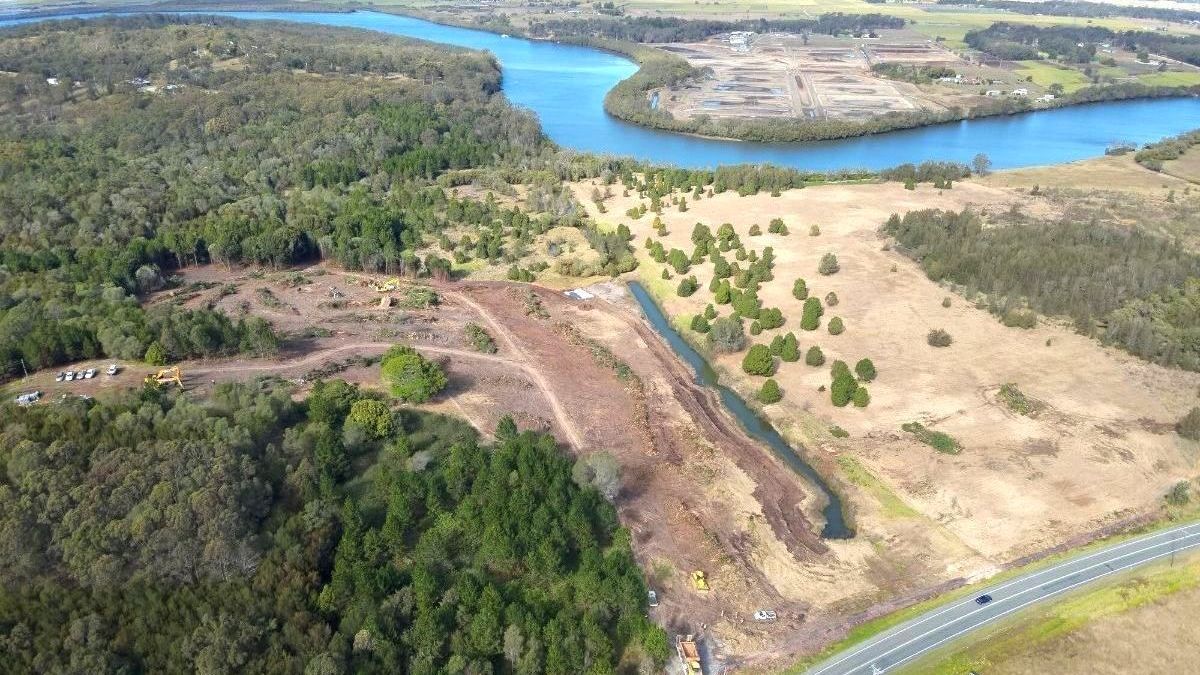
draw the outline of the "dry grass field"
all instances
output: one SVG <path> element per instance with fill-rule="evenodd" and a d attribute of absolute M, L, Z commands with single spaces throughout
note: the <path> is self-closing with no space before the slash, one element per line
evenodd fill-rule
<path fill-rule="evenodd" d="M 1047 321 L 1030 330 L 1003 327 L 996 318 L 927 279 L 914 262 L 894 251 L 876 230 L 890 214 L 928 208 L 998 212 L 1016 209 L 1047 219 L 1060 214 L 1061 203 L 993 182 L 960 182 L 950 191 L 921 186 L 910 192 L 898 184 L 832 185 L 745 197 L 730 193 L 690 202 L 687 212 L 665 209 L 666 247 L 690 251 L 692 225 L 731 223 L 747 248 L 774 247 L 776 277 L 759 291 L 765 307 L 780 307 L 788 323 L 751 339 L 766 344 L 777 333 L 796 331 L 802 351 L 819 344 L 828 361 L 822 368 L 784 362 L 775 376 L 784 391 L 783 402 L 765 407 L 765 414 L 782 431 L 837 467 L 855 505 L 860 536 L 852 542 L 833 542 L 832 553 L 796 591 L 825 599 L 824 611 L 840 613 L 955 579 L 981 578 L 1018 559 L 1090 538 L 1103 529 L 1159 512 L 1164 492 L 1177 480 L 1195 476 L 1200 448 L 1172 433 L 1173 423 L 1195 403 L 1200 375 L 1153 366 Z M 640 244 L 653 233 L 650 214 L 634 221 L 619 215 L 637 202 L 636 196 L 608 200 L 608 215 L 593 214 L 602 222 L 629 224 L 642 257 L 640 276 L 681 326 L 710 301 L 711 262 L 692 267 L 702 289 L 689 298 L 679 298 Z M 828 399 L 829 363 L 838 358 L 850 363 L 869 356 L 879 371 L 868 408 L 834 408 Z M 810 294 L 820 297 L 834 291 L 841 302 L 827 309 L 820 330 L 800 331 L 801 303 L 791 296 L 792 280 L 799 276 L 808 280 Z M 899 429 L 912 420 L 951 435 L 964 447 L 958 455 L 940 454 Z M 763 379 L 742 374 L 740 353 L 715 359 L 724 380 L 750 398 Z M 997 396 L 1000 386 L 1012 382 L 1038 403 L 1031 415 L 1016 414 Z M 934 349 L 924 339 L 931 328 L 944 328 L 955 338 L 950 348 Z M 819 259 L 828 251 L 837 255 L 842 270 L 827 278 L 816 273 Z M 787 236 L 764 234 L 769 220 L 780 216 L 792 232 Z M 833 337 L 824 327 L 833 315 L 844 319 L 846 332 Z M 826 432 L 835 424 L 851 433 L 839 441 Z M 753 224 L 762 226 L 763 236 L 748 236 Z M 810 225 L 820 226 L 820 236 L 809 236 Z M 590 184 L 578 188 L 585 199 Z"/>

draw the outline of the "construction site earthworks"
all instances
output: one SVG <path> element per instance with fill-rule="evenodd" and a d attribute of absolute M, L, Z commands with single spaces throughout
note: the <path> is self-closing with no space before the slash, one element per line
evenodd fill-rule
<path fill-rule="evenodd" d="M 657 45 L 663 50 L 686 59 L 693 67 L 704 69 L 705 75 L 673 88 L 657 91 L 658 106 L 678 117 L 797 118 L 820 120 L 861 120 L 890 112 L 938 111 L 979 100 L 978 91 L 955 91 L 953 87 L 920 87 L 908 82 L 886 79 L 871 71 L 874 64 L 897 63 L 913 66 L 942 66 L 961 71 L 967 64 L 959 55 L 918 35 L 898 32 L 885 38 L 860 38 L 817 36 L 783 33 L 738 33 L 718 35 L 700 42 Z"/>
<path fill-rule="evenodd" d="M 615 502 L 658 603 L 649 611 L 672 634 L 695 634 L 707 663 L 741 664 L 747 655 L 773 653 L 783 637 L 812 622 L 806 576 L 834 574 L 821 568 L 829 550 L 814 524 L 823 505 L 816 490 L 740 428 L 711 390 L 700 384 L 643 318 L 623 282 L 606 282 L 588 287 L 583 301 L 537 285 L 484 281 L 418 283 L 343 271 L 325 265 L 273 272 L 228 269 L 214 265 L 183 269 L 178 287 L 150 297 L 149 304 L 173 303 L 185 307 L 217 307 L 233 315 L 267 317 L 285 341 L 275 357 L 190 361 L 179 364 L 186 393 L 200 395 L 222 381 L 277 378 L 294 382 L 298 399 L 316 379 L 340 378 L 369 388 L 381 388 L 378 358 L 395 343 L 407 344 L 444 366 L 450 386 L 424 409 L 464 418 L 487 438 L 503 415 L 511 415 L 519 428 L 551 432 L 575 458 L 603 452 L 619 463 L 620 487 Z M 80 382 L 54 382 L 52 373 L 38 373 L 22 384 L 57 398 L 62 395 L 101 395 L 105 389 L 137 385 L 157 372 L 152 366 L 121 362 L 118 375 Z M 491 339 L 490 348 L 472 341 L 479 328 Z M 708 587 L 698 588 L 691 574 L 703 571 Z M 770 609 L 771 621 L 754 620 L 756 611 Z"/>

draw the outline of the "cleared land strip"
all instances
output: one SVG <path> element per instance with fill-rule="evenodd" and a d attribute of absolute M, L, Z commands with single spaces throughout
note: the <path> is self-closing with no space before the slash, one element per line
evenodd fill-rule
<path fill-rule="evenodd" d="M 877 674 L 890 671 L 931 650 L 1021 609 L 1115 573 L 1135 568 L 1180 552 L 1200 547 L 1200 523 L 1191 523 L 1121 542 L 979 591 L 978 595 L 937 609 L 894 628 L 851 650 L 834 656 L 808 671 L 809 675 Z M 988 594 L 993 600 L 981 605 L 974 599 Z"/>

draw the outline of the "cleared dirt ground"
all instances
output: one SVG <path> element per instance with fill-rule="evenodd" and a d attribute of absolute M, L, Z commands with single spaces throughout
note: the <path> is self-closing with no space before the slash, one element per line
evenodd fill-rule
<path fill-rule="evenodd" d="M 709 75 L 687 86 L 659 92 L 660 105 L 682 119 L 704 114 L 713 117 L 799 117 L 813 119 L 864 119 L 889 112 L 913 111 L 924 108 L 939 110 L 945 106 L 924 95 L 915 85 L 881 78 L 870 72 L 871 63 L 898 61 L 913 64 L 962 65 L 956 54 L 911 35 L 883 41 L 815 36 L 807 40 L 794 34 L 736 34 L 716 36 L 702 42 L 659 45 L 662 49 L 687 59 L 692 66 L 709 69 Z"/>
<path fill-rule="evenodd" d="M 272 376 L 296 382 L 299 394 L 317 377 L 337 377 L 369 387 L 380 387 L 377 357 L 395 343 L 409 344 L 446 367 L 450 386 L 426 408 L 464 417 L 487 437 L 503 414 L 512 414 L 520 427 L 553 432 L 567 451 L 577 456 L 598 451 L 609 451 L 621 464 L 621 491 L 616 501 L 623 524 L 631 530 L 635 552 L 661 602 L 653 616 L 672 632 L 699 633 L 716 663 L 739 664 L 748 653 L 775 653 L 794 632 L 818 620 L 809 616 L 827 600 L 807 580 L 837 573 L 806 515 L 818 507 L 794 473 L 740 431 L 709 390 L 702 388 L 641 317 L 621 283 L 592 287 L 598 298 L 580 303 L 550 289 L 505 282 L 434 283 L 439 303 L 423 310 L 402 307 L 406 292 L 380 293 L 371 286 L 384 278 L 342 272 L 326 266 L 266 273 L 209 266 L 183 270 L 181 288 L 156 295 L 150 302 L 217 307 L 235 316 L 245 313 L 268 318 L 287 339 L 278 358 L 195 361 L 182 363 L 186 391 L 201 394 L 218 381 Z M 138 386 L 151 367 L 128 362 L 116 378 L 102 377 L 82 383 L 53 383 L 53 373 L 39 373 L 20 386 L 44 391 L 50 401 L 63 393 L 101 395 L 108 388 Z M 487 329 L 499 349 L 493 355 L 473 351 L 463 331 L 469 321 Z M 707 572 L 713 589 L 704 595 L 692 589 L 688 577 L 693 569 Z M 761 607 L 778 611 L 778 622 L 758 625 L 750 618 Z M 626 363 L 633 375 L 620 378 L 615 363 Z M 380 307 L 382 297 L 393 297 L 391 307 Z"/>
<path fill-rule="evenodd" d="M 1015 208 L 1043 217 L 1054 217 L 1062 206 L 1049 198 L 973 182 L 963 182 L 946 192 L 923 186 L 912 192 L 897 184 L 823 186 L 785 192 L 781 197 L 724 195 L 689 201 L 687 213 L 666 209 L 662 217 L 669 231 L 663 245 L 690 251 L 692 225 L 731 223 L 749 249 L 775 248 L 775 278 L 759 292 L 765 307 L 780 307 L 789 323 L 753 339 L 766 344 L 778 332 L 796 331 L 802 350 L 819 344 L 829 361 L 821 368 L 785 362 L 776 375 L 786 398 L 764 410 L 779 429 L 809 447 L 818 463 L 836 465 L 856 510 L 859 539 L 831 545 L 831 552 L 798 589 L 830 616 L 842 616 L 943 583 L 983 577 L 1024 557 L 1087 540 L 1100 532 L 1157 514 L 1165 491 L 1176 481 L 1196 475 L 1197 445 L 1174 435 L 1172 424 L 1195 403 L 1200 375 L 1153 366 L 1048 322 L 1030 330 L 1003 327 L 993 316 L 955 296 L 947 309 L 941 301 L 952 293 L 930 281 L 912 261 L 889 249 L 877 230 L 891 213 L 923 208 L 974 209 L 998 212 Z M 641 277 L 661 296 L 668 314 L 685 320 L 710 302 L 711 262 L 692 267 L 702 289 L 686 300 L 673 294 L 677 280 L 660 281 L 661 266 L 651 261 L 640 244 L 653 233 L 650 214 L 638 220 L 596 214 L 603 221 L 628 223 L 642 258 Z M 840 358 L 852 364 L 863 356 L 872 358 L 879 373 L 867 409 L 834 408 L 819 387 L 829 385 L 828 362 Z M 799 330 L 800 303 L 790 295 L 793 278 L 804 277 L 817 298 L 836 291 L 841 303 L 827 309 L 819 331 Z M 960 455 L 939 454 L 899 429 L 911 420 L 950 434 L 965 447 Z M 1013 414 L 996 396 L 1000 385 L 1011 381 L 1044 406 L 1034 415 Z M 750 396 L 762 380 L 741 374 L 741 353 L 716 359 L 724 379 Z M 792 234 L 748 236 L 752 223 L 765 228 L 773 217 L 782 217 Z M 931 328 L 946 328 L 955 338 L 951 348 L 933 349 L 924 339 Z M 828 251 L 837 254 L 842 270 L 829 278 L 816 273 L 819 258 Z M 609 200 L 608 214 L 620 214 L 637 202 L 636 196 Z M 835 314 L 847 323 L 844 334 L 831 337 L 824 325 Z M 850 431 L 850 439 L 836 440 L 826 430 L 833 424 Z M 807 234 L 813 224 L 820 226 L 820 237 Z"/>

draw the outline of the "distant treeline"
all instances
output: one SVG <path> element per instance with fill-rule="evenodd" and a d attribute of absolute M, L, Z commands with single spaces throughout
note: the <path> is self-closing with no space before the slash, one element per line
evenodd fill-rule
<path fill-rule="evenodd" d="M 1152 7 L 1120 5 L 1078 0 L 1048 0 L 1036 2 L 1029 2 L 1018 0 L 938 0 L 938 4 L 946 5 L 996 9 L 1021 14 L 1055 16 L 1090 17 L 1095 18 L 1117 16 L 1179 22 L 1200 21 L 1200 11 Z"/>
<path fill-rule="evenodd" d="M 890 62 L 872 64 L 871 71 L 886 78 L 920 84 L 927 84 L 944 77 L 954 77 L 957 72 L 948 66 L 934 65 L 906 64 Z"/>
<path fill-rule="evenodd" d="M 1176 35 L 1147 31 L 1132 31 L 1118 32 L 1095 26 L 1052 26 L 1044 27 L 1003 22 L 999 22 L 985 29 L 968 32 L 964 39 L 966 44 L 985 53 L 1007 60 L 1039 60 L 1044 53 L 1051 58 L 1078 63 L 1088 63 L 1094 59 L 1101 44 L 1130 51 L 1143 50 L 1195 65 L 1200 65 L 1200 35 Z"/>
<path fill-rule="evenodd" d="M 733 21 L 717 20 L 690 20 L 673 17 L 567 18 L 561 19 L 531 20 L 527 34 L 538 38 L 587 37 L 602 38 L 640 43 L 662 43 L 698 41 L 714 35 L 736 31 L 808 33 L 834 35 L 867 33 L 873 30 L 901 28 L 906 24 L 903 18 L 882 14 L 857 14 L 827 13 L 813 19 L 750 19 Z"/>
<path fill-rule="evenodd" d="M 892 216 L 883 228 L 907 253 L 919 262 L 931 280 L 957 283 L 968 298 L 983 292 L 988 308 L 1011 325 L 1022 325 L 1021 315 L 1028 308 L 1045 315 L 1070 317 L 1079 330 L 1155 363 L 1200 371 L 1200 287 L 1200 258 L 1175 242 L 1135 230 L 1119 230 L 1081 222 L 1027 222 L 988 228 L 976 213 L 927 210 Z"/>

